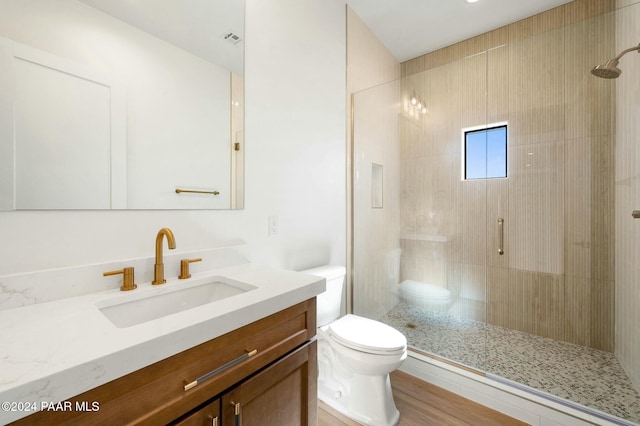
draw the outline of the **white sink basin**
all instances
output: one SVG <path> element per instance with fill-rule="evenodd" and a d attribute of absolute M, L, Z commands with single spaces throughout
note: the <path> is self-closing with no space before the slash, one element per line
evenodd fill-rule
<path fill-rule="evenodd" d="M 101 313 L 117 327 L 122 328 L 129 327 L 207 304 L 219 301 L 254 289 L 257 287 L 222 277 L 212 277 L 201 283 L 190 283 L 181 288 L 178 283 L 172 288 L 159 288 L 154 291 L 146 292 L 152 294 L 134 294 L 102 301 L 95 304 Z"/>

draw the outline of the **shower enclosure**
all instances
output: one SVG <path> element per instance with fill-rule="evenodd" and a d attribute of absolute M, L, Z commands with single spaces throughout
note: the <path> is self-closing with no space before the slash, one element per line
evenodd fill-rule
<path fill-rule="evenodd" d="M 624 71 L 617 80 L 597 79 L 589 70 L 640 41 L 640 4 L 636 3 L 586 19 L 568 5 L 404 63 L 402 79 L 353 94 L 353 242 L 352 293 L 354 313 L 387 322 L 406 334 L 412 350 L 466 366 L 490 377 L 548 395 L 594 413 L 640 423 L 640 353 L 638 265 L 640 249 L 635 246 L 639 232 L 630 212 L 640 208 L 638 123 L 640 107 L 640 55 L 629 52 L 619 66 Z"/>

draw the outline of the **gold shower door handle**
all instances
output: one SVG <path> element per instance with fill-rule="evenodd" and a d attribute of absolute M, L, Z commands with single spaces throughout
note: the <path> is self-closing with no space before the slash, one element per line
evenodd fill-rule
<path fill-rule="evenodd" d="M 502 218 L 498 218 L 498 223 L 499 241 L 498 254 L 503 256 L 504 252 L 504 219 Z"/>

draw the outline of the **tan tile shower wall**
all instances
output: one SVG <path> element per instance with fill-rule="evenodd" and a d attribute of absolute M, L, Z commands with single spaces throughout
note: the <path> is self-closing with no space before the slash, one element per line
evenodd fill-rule
<path fill-rule="evenodd" d="M 577 1 L 401 64 L 405 102 L 414 90 L 424 97 L 431 111 L 419 120 L 407 113 L 400 118 L 401 198 L 401 225 L 404 235 L 418 233 L 448 236 L 446 242 L 430 243 L 402 240 L 401 279 L 426 280 L 450 289 L 459 302 L 455 312 L 468 317 L 527 332 L 610 351 L 614 350 L 614 179 L 615 97 L 611 82 L 590 76 L 589 68 L 614 55 L 614 34 L 614 1 Z M 507 121 L 509 126 L 509 179 L 462 182 L 461 177 L 461 132 L 462 128 Z M 498 256 L 498 217 L 505 218 L 505 256 Z M 477 308 L 478 303 L 487 302 L 486 312 Z"/>

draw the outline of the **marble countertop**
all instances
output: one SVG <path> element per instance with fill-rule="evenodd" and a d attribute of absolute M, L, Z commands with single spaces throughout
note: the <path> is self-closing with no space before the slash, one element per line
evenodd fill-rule
<path fill-rule="evenodd" d="M 0 352 L 0 401 L 3 405 L 0 411 L 0 423 L 6 423 L 26 416 L 48 404 L 59 402 L 120 377 L 317 295 L 325 289 L 324 279 L 295 272 L 274 269 L 246 263 L 192 274 L 189 280 L 167 279 L 167 283 L 160 286 L 153 286 L 148 282 L 139 283 L 135 291 L 125 293 L 115 289 L 28 305 L 0 311 L 0 334 L 3 343 Z M 157 294 L 216 276 L 224 277 L 257 287 L 250 291 L 174 314 L 125 328 L 118 328 L 101 313 L 97 306 L 110 303 L 107 299 Z"/>

